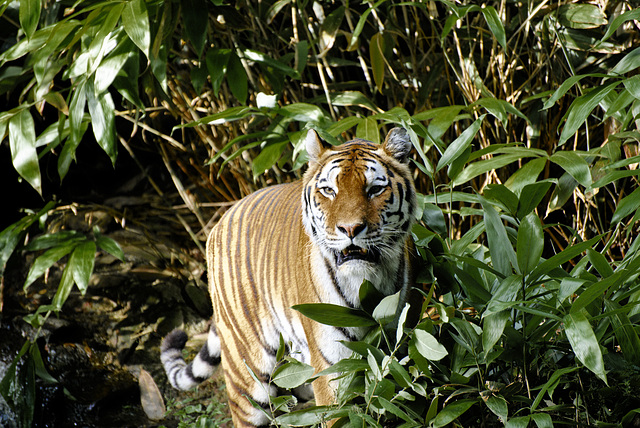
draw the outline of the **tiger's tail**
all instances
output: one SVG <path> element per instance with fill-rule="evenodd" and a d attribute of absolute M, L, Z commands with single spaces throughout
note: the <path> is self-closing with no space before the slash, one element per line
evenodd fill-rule
<path fill-rule="evenodd" d="M 172 386 L 177 389 L 184 390 L 189 390 L 210 377 L 217 366 L 220 362 L 220 341 L 213 323 L 208 334 L 207 342 L 203 345 L 198 354 L 188 365 L 182 357 L 182 351 L 188 339 L 187 335 L 183 330 L 175 329 L 164 338 L 161 348 L 161 360 L 168 378 Z"/>

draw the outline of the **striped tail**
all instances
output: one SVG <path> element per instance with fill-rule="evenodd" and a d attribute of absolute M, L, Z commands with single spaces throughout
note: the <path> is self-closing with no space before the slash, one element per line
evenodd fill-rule
<path fill-rule="evenodd" d="M 182 351 L 188 339 L 187 334 L 183 331 L 178 329 L 174 330 L 165 337 L 162 343 L 161 350 L 161 360 L 168 378 L 172 386 L 177 389 L 184 390 L 189 390 L 209 378 L 220 361 L 220 341 L 214 326 L 212 325 L 208 335 L 207 342 L 202 347 L 194 360 L 187 364 L 182 357 Z"/>

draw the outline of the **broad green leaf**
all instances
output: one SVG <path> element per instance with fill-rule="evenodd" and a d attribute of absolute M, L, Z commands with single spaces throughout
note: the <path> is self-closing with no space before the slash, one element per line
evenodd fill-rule
<path fill-rule="evenodd" d="M 125 31 L 129 37 L 142 52 L 149 59 L 151 38 L 148 11 L 144 0 L 131 0 L 126 2 L 122 14 L 122 21 Z"/>
<path fill-rule="evenodd" d="M 505 425 L 505 428 L 527 428 L 529 424 L 531 417 L 529 416 L 521 416 L 523 417 L 518 417 L 510 419 L 509 419 Z"/>
<path fill-rule="evenodd" d="M 604 255 L 596 251 L 591 248 L 587 249 L 587 250 L 587 255 L 591 263 L 600 275 L 601 277 L 605 278 L 610 276 L 615 273 Z"/>
<path fill-rule="evenodd" d="M 598 5 L 583 3 L 562 4 L 558 9 L 557 15 L 560 23 L 565 26 L 576 29 L 586 29 L 595 28 L 607 24 L 607 19 Z"/>
<path fill-rule="evenodd" d="M 96 95 L 94 91 L 94 85 L 90 82 L 87 83 L 87 105 L 91 119 L 92 129 L 97 142 L 109 157 L 114 167 L 117 156 L 117 148 L 115 136 L 116 132 L 115 127 L 115 106 L 110 94 L 108 91 Z"/>
<path fill-rule="evenodd" d="M 41 235 L 31 241 L 25 248 L 27 251 L 36 251 L 69 244 L 76 244 L 85 239 L 84 234 L 74 230 L 63 230 L 50 234 Z"/>
<path fill-rule="evenodd" d="M 42 7 L 41 0 L 20 0 L 19 11 L 19 18 L 20 24 L 27 37 L 31 38 L 36 31 L 39 21 Z"/>
<path fill-rule="evenodd" d="M 510 310 L 503 310 L 498 312 L 494 312 L 488 315 L 483 317 L 482 343 L 485 354 L 487 354 L 491 351 L 502 335 L 507 323 L 510 319 Z"/>
<path fill-rule="evenodd" d="M 115 257 L 121 261 L 124 261 L 124 253 L 119 244 L 111 238 L 100 234 L 99 232 L 94 232 L 96 236 L 96 242 L 99 247 L 103 250 Z"/>
<path fill-rule="evenodd" d="M 272 143 L 261 150 L 260 154 L 254 158 L 252 165 L 253 176 L 256 177 L 263 174 L 275 164 L 282 155 L 289 143 L 289 141 L 282 141 L 280 142 Z"/>
<path fill-rule="evenodd" d="M 397 406 L 381 396 L 378 396 L 377 399 L 384 409 L 390 413 L 408 422 L 413 422 L 413 419 L 405 412 Z"/>
<path fill-rule="evenodd" d="M 501 184 L 488 184 L 483 190 L 483 196 L 486 198 L 499 203 L 506 213 L 515 214 L 518 206 L 518 197 L 512 192 L 508 188 Z"/>
<path fill-rule="evenodd" d="M 190 40 L 198 57 L 201 57 L 204 47 L 206 39 L 208 22 L 207 4 L 207 0 L 182 0 L 180 3 L 181 8 L 180 8 L 184 26 L 183 28 L 188 40 Z"/>
<path fill-rule="evenodd" d="M 471 399 L 461 399 L 449 403 L 438 413 L 433 421 L 433 426 L 437 428 L 446 426 L 455 420 L 460 416 L 466 412 L 469 408 L 477 402 L 477 400 Z"/>
<path fill-rule="evenodd" d="M 592 183 L 591 173 L 588 165 L 584 158 L 572 151 L 556 151 L 550 158 L 550 160 L 560 166 L 577 181 L 586 188 L 590 187 Z"/>
<path fill-rule="evenodd" d="M 75 154 L 78 146 L 84 133 L 84 129 L 82 125 L 87 96 L 86 91 L 86 81 L 82 81 L 74 90 L 69 108 L 69 120 L 71 132 L 69 138 L 65 143 L 60 155 L 58 162 L 58 170 L 61 180 L 65 177 L 69 169 L 72 160 L 75 160 Z"/>
<path fill-rule="evenodd" d="M 379 321 L 384 324 L 392 321 L 395 317 L 398 312 L 398 305 L 400 301 L 400 292 L 387 296 L 386 295 L 375 308 L 372 315 L 374 319 Z"/>
<path fill-rule="evenodd" d="M 528 122 L 530 121 L 526 116 L 511 104 L 506 101 L 494 98 L 487 97 L 480 99 L 471 105 L 472 106 L 480 105 L 499 120 L 503 126 L 506 126 L 508 122 L 508 114 L 513 114 Z"/>
<path fill-rule="evenodd" d="M 549 413 L 539 412 L 541 413 L 537 413 L 531 414 L 531 420 L 536 424 L 537 428 L 552 428 L 554 427 L 553 422 L 551 417 Z"/>
<path fill-rule="evenodd" d="M 345 14 L 345 6 L 341 5 L 330 13 L 321 24 L 320 33 L 320 45 L 322 50 L 321 55 L 329 51 L 335 42 L 337 34 Z"/>
<path fill-rule="evenodd" d="M 640 47 L 636 47 L 633 51 L 626 53 L 618 63 L 611 69 L 610 73 L 614 74 L 623 75 L 639 67 L 640 67 Z"/>
<path fill-rule="evenodd" d="M 492 6 L 488 6 L 482 5 L 482 12 L 484 16 L 490 30 L 493 34 L 496 39 L 503 49 L 507 50 L 507 44 L 504 26 L 503 25 L 497 13 L 496 9 Z"/>
<path fill-rule="evenodd" d="M 116 78 L 122 68 L 132 55 L 133 45 L 130 39 L 126 38 L 122 38 L 114 50 L 105 57 L 100 63 L 95 73 L 95 90 L 96 94 L 100 94 L 106 91 Z M 133 77 L 137 79 L 137 76 Z"/>
<path fill-rule="evenodd" d="M 62 308 L 72 290 L 74 283 L 73 273 L 71 268 L 68 263 L 63 271 L 61 277 L 57 290 L 52 301 L 52 305 L 55 311 L 60 311 Z"/>
<path fill-rule="evenodd" d="M 522 189 L 519 196 L 517 212 L 517 216 L 520 220 L 524 218 L 535 210 L 535 209 L 545 196 L 552 184 L 552 181 L 541 181 L 525 185 Z"/>
<path fill-rule="evenodd" d="M 374 118 L 370 116 L 361 121 L 357 126 L 356 131 L 356 138 L 361 138 L 372 142 L 379 145 L 380 139 L 380 135 L 377 122 Z"/>
<path fill-rule="evenodd" d="M 423 330 L 417 329 L 414 332 L 414 336 L 412 340 L 416 347 L 416 348 L 421 355 L 428 360 L 433 361 L 439 361 L 443 358 L 448 355 L 446 348 L 438 342 L 436 338 L 431 334 Z"/>
<path fill-rule="evenodd" d="M 211 83 L 215 95 L 217 98 L 223 78 L 227 72 L 228 64 L 232 51 L 229 49 L 216 49 L 209 49 L 206 54 L 206 63 L 208 71 L 210 75 Z"/>
<path fill-rule="evenodd" d="M 42 196 L 42 187 L 41 176 L 36 148 L 35 124 L 29 110 L 25 108 L 15 115 L 9 121 L 9 142 L 13 166 L 20 175 L 24 179 Z"/>
<path fill-rule="evenodd" d="M 637 188 L 630 194 L 626 196 L 619 202 L 613 215 L 611 219 L 611 226 L 615 225 L 634 212 L 640 207 L 640 188 Z"/>
<path fill-rule="evenodd" d="M 81 293 L 84 295 L 88 287 L 89 280 L 93 272 L 95 260 L 96 246 L 95 241 L 85 241 L 76 246 L 69 258 L 66 269 L 70 269 L 72 273 L 73 278 Z"/>
<path fill-rule="evenodd" d="M 562 208 L 572 195 L 578 184 L 578 182 L 568 173 L 564 173 L 558 180 L 550 199 L 549 202 L 547 211 L 550 212 Z"/>
<path fill-rule="evenodd" d="M 345 91 L 329 95 L 334 106 L 358 106 L 366 108 L 376 113 L 380 113 L 380 109 L 367 98 L 362 92 L 356 91 Z M 361 120 L 361 118 L 353 116 L 348 116 L 340 120 L 342 121 L 347 120 Z"/>
<path fill-rule="evenodd" d="M 307 382 L 313 375 L 315 369 L 311 366 L 293 359 L 277 368 L 274 372 L 272 378 L 273 382 L 279 387 L 289 389 L 295 388 Z"/>
<path fill-rule="evenodd" d="M 372 72 L 376 86 L 379 92 L 381 92 L 383 87 L 385 70 L 384 47 L 384 38 L 382 33 L 377 33 L 370 39 L 369 50 Z"/>
<path fill-rule="evenodd" d="M 436 167 L 436 172 L 447 166 L 467 149 L 479 130 L 485 115 L 482 115 L 458 137 L 448 146 L 439 161 Z"/>
<path fill-rule="evenodd" d="M 483 318 L 489 315 L 503 310 L 504 306 L 503 303 L 513 302 L 518 300 L 518 295 L 521 294 L 522 284 L 522 276 L 514 274 L 507 277 L 500 282 L 492 291 L 492 297 L 483 314 Z"/>
<path fill-rule="evenodd" d="M 485 401 L 485 403 L 491 412 L 498 416 L 500 420 L 504 422 L 507 421 L 508 415 L 508 405 L 506 401 L 503 396 L 499 395 L 490 395 Z"/>
<path fill-rule="evenodd" d="M 542 225 L 540 219 L 536 214 L 532 212 L 521 221 L 518 231 L 517 240 L 517 253 L 518 266 L 522 275 L 526 275 L 532 271 L 538 265 L 544 249 L 544 242 Z"/>
<path fill-rule="evenodd" d="M 509 239 L 505 227 L 496 211 L 486 199 L 479 197 L 484 213 L 485 230 L 487 235 L 488 245 L 491 254 L 491 258 L 494 268 L 506 277 L 512 273 L 512 267 L 517 268 L 517 256 Z"/>
<path fill-rule="evenodd" d="M 586 314 L 586 310 L 582 310 L 578 312 L 571 312 L 564 317 L 565 332 L 573 350 L 577 358 L 581 362 L 607 385 L 607 380 L 601 351 L 597 340 Z"/>
<path fill-rule="evenodd" d="M 296 121 L 303 122 L 309 122 L 312 124 L 321 124 L 329 121 L 327 114 L 318 106 L 306 103 L 294 103 L 283 106 L 280 110 L 282 114 Z"/>
<path fill-rule="evenodd" d="M 294 305 L 292 308 L 300 312 L 305 316 L 320 323 L 337 327 L 363 327 L 377 325 L 377 322 L 363 311 L 342 306 L 330 304 L 316 303 Z"/>
<path fill-rule="evenodd" d="M 228 61 L 226 77 L 230 89 L 233 95 L 243 104 L 246 102 L 248 91 L 248 77 L 240 59 L 235 52 L 232 52 Z"/>
<path fill-rule="evenodd" d="M 458 116 L 463 107 L 463 106 L 458 105 L 441 107 L 430 110 L 424 113 L 431 113 L 427 119 L 431 119 L 427 128 L 429 133 L 433 139 L 440 139 L 448 129 L 449 129 L 453 122 Z M 420 114 L 414 116 L 414 119 L 419 120 L 426 120 L 424 119 L 416 119 Z"/>
<path fill-rule="evenodd" d="M 631 77 L 624 80 L 623 83 L 627 91 L 636 99 L 640 100 L 640 75 L 636 75 Z M 627 102 L 629 100 L 623 100 L 623 102 Z"/>
<path fill-rule="evenodd" d="M 620 81 L 616 81 L 605 86 L 596 87 L 586 94 L 575 99 L 570 106 L 565 116 L 566 120 L 559 139 L 558 145 L 562 145 L 570 138 L 574 136 L 577 131 L 585 122 L 591 113 L 607 95 L 608 95 L 619 85 Z"/>
<path fill-rule="evenodd" d="M 422 206 L 423 210 L 422 219 L 429 228 L 441 236 L 445 236 L 447 232 L 446 220 L 443 212 L 441 208 L 434 204 L 426 203 Z"/>
<path fill-rule="evenodd" d="M 242 52 L 245 59 L 259 63 L 261 63 L 268 67 L 281 72 L 285 74 L 294 78 L 300 77 L 296 69 L 290 67 L 282 62 L 275 59 L 269 56 L 262 52 L 255 50 L 247 49 Z"/>
<path fill-rule="evenodd" d="M 24 290 L 38 278 L 42 275 L 55 263 L 63 257 L 70 253 L 75 246 L 74 244 L 66 244 L 54 247 L 48 250 L 44 253 L 36 258 L 30 269 L 24 284 Z"/>

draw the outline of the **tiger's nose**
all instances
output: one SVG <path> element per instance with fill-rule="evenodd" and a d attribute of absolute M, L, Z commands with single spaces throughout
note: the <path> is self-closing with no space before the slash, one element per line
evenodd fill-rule
<path fill-rule="evenodd" d="M 337 229 L 348 237 L 352 239 L 356 237 L 360 233 L 365 230 L 366 226 L 365 224 L 360 223 L 358 224 L 347 224 L 337 225 Z"/>

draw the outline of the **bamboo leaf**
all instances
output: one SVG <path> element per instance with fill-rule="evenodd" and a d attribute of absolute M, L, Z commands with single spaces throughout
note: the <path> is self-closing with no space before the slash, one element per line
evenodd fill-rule
<path fill-rule="evenodd" d="M 315 369 L 309 365 L 293 359 L 277 368 L 274 372 L 272 378 L 273 382 L 279 387 L 289 389 L 295 388 L 305 383 L 313 376 Z"/>
<path fill-rule="evenodd" d="M 125 31 L 129 37 L 142 52 L 149 59 L 151 38 L 148 12 L 147 10 L 145 0 L 131 0 L 126 2 L 122 14 L 122 21 Z"/>
<path fill-rule="evenodd" d="M 640 188 L 637 188 L 629 195 L 625 197 L 619 202 L 613 215 L 611 219 L 611 224 L 612 226 L 620 222 L 620 221 L 634 212 L 640 207 Z"/>
<path fill-rule="evenodd" d="M 416 348 L 421 355 L 428 360 L 433 361 L 439 361 L 443 358 L 448 355 L 448 352 L 444 346 L 440 344 L 434 336 L 424 330 L 416 329 L 412 341 L 415 344 Z"/>
<path fill-rule="evenodd" d="M 201 57 L 204 47 L 206 39 L 208 22 L 207 3 L 205 0 L 183 0 L 180 2 L 181 8 L 181 13 L 184 24 L 184 30 L 188 40 L 190 40 L 198 57 Z"/>
<path fill-rule="evenodd" d="M 9 141 L 13 166 L 19 174 L 24 179 L 42 196 L 42 187 L 41 176 L 36 148 L 35 124 L 31 115 L 28 109 L 24 108 L 9 120 Z"/>
<path fill-rule="evenodd" d="M 372 72 L 376 86 L 379 92 L 381 92 L 383 87 L 385 70 L 384 47 L 384 38 L 382 33 L 377 33 L 371 38 L 369 47 Z"/>
<path fill-rule="evenodd" d="M 577 359 L 597 376 L 606 384 L 607 380 L 601 351 L 596 337 L 589 321 L 586 315 L 586 310 L 583 309 L 578 312 L 571 312 L 564 317 L 565 332 Z"/>
<path fill-rule="evenodd" d="M 458 137 L 449 145 L 443 154 L 436 167 L 436 172 L 447 166 L 465 151 L 469 146 L 479 130 L 485 115 L 482 115 Z"/>
<path fill-rule="evenodd" d="M 93 272 L 95 260 L 96 246 L 95 241 L 85 241 L 76 246 L 70 256 L 66 269 L 70 269 L 74 280 L 83 296 L 87 289 L 90 277 Z"/>
<path fill-rule="evenodd" d="M 338 305 L 318 303 L 316 304 L 304 304 L 292 306 L 294 309 L 300 312 L 305 316 L 320 323 L 337 327 L 363 327 L 377 325 L 377 322 L 363 311 Z"/>
<path fill-rule="evenodd" d="M 518 266 L 522 275 L 528 274 L 538 265 L 543 252 L 544 246 L 543 231 L 540 219 L 535 213 L 530 213 L 521 222 L 518 230 L 516 255 L 517 253 Z"/>
<path fill-rule="evenodd" d="M 42 7 L 41 0 L 20 0 L 19 11 L 19 20 L 22 28 L 28 38 L 32 38 L 37 28 L 39 21 Z"/>
<path fill-rule="evenodd" d="M 506 277 L 512 274 L 512 267 L 517 268 L 517 257 L 512 245 L 508 237 L 505 226 L 496 211 L 486 199 L 479 197 L 484 213 L 484 218 L 489 250 L 491 254 L 491 258 L 494 268 Z"/>
<path fill-rule="evenodd" d="M 436 416 L 433 422 L 433 426 L 438 428 L 445 426 L 449 424 L 466 412 L 470 407 L 476 403 L 476 400 L 470 399 L 460 399 L 452 402 L 446 405 Z"/>
<path fill-rule="evenodd" d="M 586 188 L 590 187 L 592 183 L 591 173 L 587 162 L 579 155 L 572 151 L 556 151 L 549 159 L 561 167 L 577 181 Z"/>

